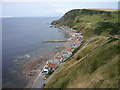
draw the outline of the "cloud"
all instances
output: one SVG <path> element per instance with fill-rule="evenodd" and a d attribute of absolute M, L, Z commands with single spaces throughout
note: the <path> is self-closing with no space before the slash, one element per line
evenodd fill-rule
<path fill-rule="evenodd" d="M 57 3 L 54 3 L 49 6 L 54 7 L 58 7 L 65 6 Z"/>
<path fill-rule="evenodd" d="M 60 9 L 56 9 L 56 12 L 62 14 L 66 12 L 67 12 L 73 8 L 58 8 Z"/>
<path fill-rule="evenodd" d="M 75 9 L 84 9 L 88 7 L 83 7 L 79 8 L 73 7 L 75 8 L 60 8 L 56 9 L 56 12 L 60 14 L 64 14 L 69 11 Z"/>
<path fill-rule="evenodd" d="M 2 2 L 118 2 L 120 0 L 2 0 Z"/>
<path fill-rule="evenodd" d="M 0 16 L 1 17 L 15 17 L 13 16 Z"/>
<path fill-rule="evenodd" d="M 56 12 L 60 14 L 64 14 L 69 11 L 73 9 L 78 9 L 76 8 L 58 8 L 57 10 L 56 8 Z"/>
<path fill-rule="evenodd" d="M 63 15 L 70 10 L 75 9 L 90 8 L 118 8 L 117 4 L 118 6 L 118 3 L 116 2 L 104 2 L 106 3 L 100 2 L 95 3 L 97 2 L 92 3 L 94 2 L 38 2 L 40 3 L 36 2 L 25 2 L 27 3 L 21 2 L 22 3 L 18 2 L 4 2 L 6 3 L 1 3 L 3 4 L 2 9 L 2 15 L 0 15 L 0 16 L 4 15 L 2 16 L 61 16 Z"/>
<path fill-rule="evenodd" d="M 53 7 L 57 8 L 62 7 L 66 8 L 67 6 L 67 8 L 72 6 L 73 4 L 73 2 L 53 2 L 55 3 L 51 3 L 50 6 Z"/>

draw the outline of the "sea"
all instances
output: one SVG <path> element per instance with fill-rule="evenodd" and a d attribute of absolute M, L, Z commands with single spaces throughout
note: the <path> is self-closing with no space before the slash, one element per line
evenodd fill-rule
<path fill-rule="evenodd" d="M 61 30 L 50 25 L 50 23 L 54 20 L 56 20 L 60 18 L 58 17 L 6 17 L 2 18 L 2 84 L 3 88 L 24 88 L 27 82 L 24 76 L 21 72 L 20 66 L 15 63 L 16 60 L 24 61 L 28 61 L 35 58 L 39 58 L 47 55 L 55 50 L 55 48 L 63 44 L 61 43 L 42 43 L 42 42 L 50 40 L 66 40 L 64 32 L 61 32 Z M 13 74 L 17 72 L 17 73 L 19 75 Z"/>

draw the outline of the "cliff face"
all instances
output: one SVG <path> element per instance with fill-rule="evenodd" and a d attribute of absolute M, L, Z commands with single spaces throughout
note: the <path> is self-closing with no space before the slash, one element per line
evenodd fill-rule
<path fill-rule="evenodd" d="M 92 35 L 94 34 L 99 35 L 101 34 L 106 35 L 115 35 L 119 33 L 120 31 L 119 32 L 120 28 L 117 26 L 119 25 L 118 20 L 118 11 L 113 9 L 114 10 L 110 9 L 110 10 L 105 9 L 107 10 L 101 9 L 103 10 L 99 9 L 98 10 L 96 9 L 74 9 L 76 10 L 72 10 L 66 13 L 65 14 L 63 17 L 58 20 L 53 21 L 51 24 L 54 25 L 58 25 L 62 26 L 63 25 L 68 26 L 79 31 L 81 31 L 86 34 L 92 33 L 90 34 Z"/>
<path fill-rule="evenodd" d="M 116 37 L 119 33 L 120 27 L 119 29 L 118 15 L 118 11 L 112 10 L 105 10 L 87 9 L 75 9 L 77 10 L 72 10 L 66 13 L 63 17 L 58 20 L 52 22 L 51 24 L 56 25 L 62 26 L 63 25 L 68 26 L 72 28 L 82 32 L 85 40 L 85 43 L 83 43 L 84 46 L 90 37 L 94 38 L 83 50 L 73 57 L 66 63 L 60 69 L 54 76 L 46 85 L 45 88 L 118 88 L 119 84 L 118 83 L 119 78 L 118 71 L 119 63 L 120 65 L 118 58 L 119 55 L 118 50 L 120 46 L 120 44 L 118 44 L 119 39 L 120 38 Z"/>

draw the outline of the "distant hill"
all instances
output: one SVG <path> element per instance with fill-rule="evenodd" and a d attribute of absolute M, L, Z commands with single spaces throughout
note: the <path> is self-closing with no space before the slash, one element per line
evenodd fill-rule
<path fill-rule="evenodd" d="M 118 88 L 119 86 L 119 77 L 118 66 L 120 66 L 119 59 L 119 50 L 118 50 L 120 46 L 119 41 L 119 37 L 120 29 L 118 19 L 118 13 L 120 13 L 116 10 L 110 9 L 84 9 L 76 9 L 68 12 L 61 18 L 58 20 L 53 21 L 51 24 L 54 25 L 62 26 L 62 25 L 71 27 L 72 28 L 82 32 L 85 40 L 82 46 L 81 46 L 76 50 L 80 51 L 79 50 L 91 37 L 94 38 L 83 50 L 73 57 L 66 63 L 60 69 L 50 81 L 46 84 L 45 88 Z"/>
<path fill-rule="evenodd" d="M 53 21 L 51 24 L 54 25 L 58 25 L 62 26 L 63 25 L 68 26 L 72 28 L 82 32 L 86 35 L 86 33 L 88 37 L 95 34 L 95 35 L 99 35 L 101 34 L 106 36 L 106 35 L 110 36 L 111 35 L 116 35 L 120 34 L 120 27 L 117 26 L 120 25 L 118 21 L 118 17 L 119 11 L 116 10 L 118 9 L 74 9 L 76 10 L 72 10 L 66 13 L 63 17 L 58 20 Z"/>
<path fill-rule="evenodd" d="M 87 10 L 93 10 L 104 11 L 118 11 L 118 9 L 98 9 L 90 8 Z"/>

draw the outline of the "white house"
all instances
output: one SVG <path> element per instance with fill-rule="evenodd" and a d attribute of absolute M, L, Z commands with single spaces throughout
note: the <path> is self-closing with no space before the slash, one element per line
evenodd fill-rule
<path fill-rule="evenodd" d="M 76 36 L 78 40 L 79 39 L 84 37 L 82 36 L 81 34 L 80 36 Z"/>
<path fill-rule="evenodd" d="M 72 52 L 66 51 L 62 51 L 61 53 L 64 59 L 65 58 L 67 57 L 67 58 L 71 56 L 72 54 Z"/>
<path fill-rule="evenodd" d="M 43 68 L 42 74 L 48 74 L 49 70 L 47 69 L 49 69 L 47 65 L 46 64 Z"/>
<path fill-rule="evenodd" d="M 63 58 L 58 56 L 56 56 L 55 55 L 54 60 L 61 62 Z"/>

